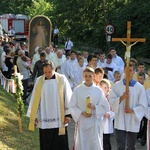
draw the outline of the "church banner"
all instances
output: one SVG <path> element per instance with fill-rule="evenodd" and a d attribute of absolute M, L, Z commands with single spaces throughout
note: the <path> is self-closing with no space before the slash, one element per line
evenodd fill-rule
<path fill-rule="evenodd" d="M 29 56 L 32 57 L 34 55 L 35 51 L 35 49 L 39 47 L 40 48 L 44 48 L 48 46 L 50 46 L 51 42 L 52 25 L 52 24 L 49 18 L 43 15 L 39 15 L 34 17 L 30 20 L 29 27 L 29 39 L 28 43 L 29 47 Z"/>

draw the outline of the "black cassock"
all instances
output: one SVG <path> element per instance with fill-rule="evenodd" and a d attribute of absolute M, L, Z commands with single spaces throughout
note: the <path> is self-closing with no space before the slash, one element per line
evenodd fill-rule
<path fill-rule="evenodd" d="M 68 141 L 67 128 L 64 130 L 66 130 L 66 134 L 64 135 L 58 135 L 59 129 L 60 128 L 55 128 L 51 129 L 39 129 L 40 143 L 40 150 L 69 150 Z"/>

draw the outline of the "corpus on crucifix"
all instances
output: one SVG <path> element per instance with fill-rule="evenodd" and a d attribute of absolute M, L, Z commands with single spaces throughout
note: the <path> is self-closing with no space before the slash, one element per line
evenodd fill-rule
<path fill-rule="evenodd" d="M 139 40 L 136 41 L 132 44 L 128 44 L 124 42 L 120 39 L 121 43 L 126 46 L 126 48 L 125 57 L 124 55 L 125 60 L 129 58 L 130 60 L 130 57 L 131 47 L 136 44 Z"/>
<path fill-rule="evenodd" d="M 125 38 L 112 38 L 112 41 L 115 42 L 120 42 L 126 46 L 125 58 L 126 62 L 126 92 L 129 92 L 129 65 L 130 57 L 131 47 L 137 43 L 140 42 L 146 42 L 146 39 L 144 38 L 131 38 L 131 21 L 128 21 L 127 24 L 127 37 Z M 129 99 L 126 99 L 126 107 L 129 107 Z"/>

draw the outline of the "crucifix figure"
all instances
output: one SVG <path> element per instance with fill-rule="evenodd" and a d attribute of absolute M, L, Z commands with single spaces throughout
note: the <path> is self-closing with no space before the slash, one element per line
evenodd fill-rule
<path fill-rule="evenodd" d="M 139 40 L 136 41 L 132 44 L 128 44 L 124 42 L 120 39 L 121 43 L 126 46 L 126 50 L 124 58 L 125 60 L 129 58 L 130 58 L 131 47 L 136 44 Z"/>
<path fill-rule="evenodd" d="M 127 37 L 125 38 L 112 38 L 112 41 L 115 42 L 120 42 L 126 46 L 125 58 L 126 62 L 126 92 L 129 92 L 129 67 L 130 55 L 131 47 L 137 43 L 138 42 L 146 42 L 146 39 L 144 38 L 131 38 L 131 21 L 128 21 L 127 24 Z M 126 107 L 129 107 L 129 99 L 126 99 Z"/>

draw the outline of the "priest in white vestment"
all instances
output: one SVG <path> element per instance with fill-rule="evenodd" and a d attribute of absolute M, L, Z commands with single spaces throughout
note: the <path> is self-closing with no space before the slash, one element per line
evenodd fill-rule
<path fill-rule="evenodd" d="M 130 65 L 129 70 L 129 92 L 125 92 L 126 90 L 126 80 L 124 79 L 119 81 L 114 84 L 113 84 L 112 88 L 110 92 L 109 99 L 110 105 L 112 106 L 115 113 L 115 120 L 114 125 L 115 131 L 115 135 L 117 142 L 117 148 L 120 149 L 124 150 L 125 148 L 133 150 L 135 149 L 136 142 L 137 136 L 138 131 L 139 133 L 140 124 L 141 120 L 143 117 L 147 108 L 147 100 L 145 90 L 143 86 L 135 80 L 133 78 L 134 71 L 134 67 Z M 126 107 L 125 104 L 127 102 L 125 102 L 128 97 L 129 101 L 129 107 Z"/>
<path fill-rule="evenodd" d="M 52 61 L 52 57 L 54 53 L 53 51 L 53 47 L 51 46 L 49 47 L 47 47 L 45 48 L 46 58 L 48 61 Z"/>
<path fill-rule="evenodd" d="M 69 150 L 68 145 L 67 129 L 64 127 L 70 122 L 70 118 L 71 116 L 69 112 L 69 108 L 68 106 L 72 93 L 72 91 L 68 82 L 65 76 L 57 73 L 55 72 L 54 65 L 52 62 L 47 62 L 43 65 L 44 75 L 37 78 L 33 91 L 31 98 L 30 104 L 28 109 L 27 116 L 30 117 L 29 131 L 30 130 L 34 131 L 34 124 L 39 128 L 40 144 L 40 149 L 43 150 Z"/>
<path fill-rule="evenodd" d="M 80 85 L 74 89 L 72 97 L 70 102 L 69 107 L 71 114 L 77 125 L 77 127 L 75 131 L 75 142 L 74 149 L 77 150 L 103 150 L 101 135 L 101 121 L 102 117 L 109 109 L 108 101 L 105 98 L 105 96 L 101 89 L 94 84 L 93 81 L 94 76 L 94 72 L 93 68 L 87 67 L 86 67 L 83 74 L 84 74 L 84 79 L 85 81 Z M 87 95 L 91 98 L 92 102 L 88 104 L 86 104 Z M 87 107 L 91 110 L 91 114 L 88 114 L 86 110 L 86 106 Z"/>
<path fill-rule="evenodd" d="M 63 51 L 59 49 L 56 53 L 56 55 L 52 58 L 52 62 L 53 62 L 56 69 L 54 70 L 57 72 L 62 74 L 61 67 L 61 66 L 64 62 L 66 59 L 65 55 L 63 55 Z"/>

